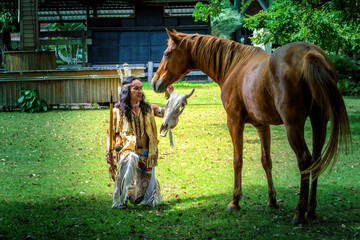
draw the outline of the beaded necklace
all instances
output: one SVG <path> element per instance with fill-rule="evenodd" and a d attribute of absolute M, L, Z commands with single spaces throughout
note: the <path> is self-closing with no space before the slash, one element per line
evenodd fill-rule
<path fill-rule="evenodd" d="M 131 122 L 132 128 L 135 133 L 137 138 L 141 139 L 143 136 L 145 132 L 145 123 L 143 115 L 141 111 L 138 113 L 137 113 L 134 111 L 132 111 L 132 120 Z"/>

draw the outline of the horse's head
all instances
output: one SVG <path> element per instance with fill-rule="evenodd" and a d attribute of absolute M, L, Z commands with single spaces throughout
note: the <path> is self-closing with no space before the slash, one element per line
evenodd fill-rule
<path fill-rule="evenodd" d="M 168 89 L 170 96 L 166 104 L 165 109 L 166 109 L 162 125 L 161 125 L 159 133 L 161 137 L 162 136 L 165 137 L 168 131 L 169 130 L 174 128 L 178 124 L 179 118 L 179 117 L 182 113 L 187 103 L 187 99 L 194 93 L 195 89 L 192 90 L 192 91 L 185 95 L 178 94 L 176 93 L 172 90 Z"/>
<path fill-rule="evenodd" d="M 191 61 L 189 53 L 185 49 L 181 47 L 181 43 L 182 37 L 176 31 L 172 32 L 166 29 L 167 33 L 169 37 L 168 46 L 164 53 L 162 60 L 156 73 L 152 80 L 153 90 L 158 93 L 163 92 L 167 89 L 167 87 L 176 82 L 180 79 L 185 75 L 191 71 L 190 65 Z"/>

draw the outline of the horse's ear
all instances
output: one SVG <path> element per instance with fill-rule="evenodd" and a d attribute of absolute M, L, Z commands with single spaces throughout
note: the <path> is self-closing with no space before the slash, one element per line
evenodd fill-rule
<path fill-rule="evenodd" d="M 179 43 L 181 39 L 180 38 L 177 34 L 170 31 L 166 28 L 167 33 L 171 40 L 177 44 Z"/>
<path fill-rule="evenodd" d="M 177 34 L 178 32 L 174 29 L 173 28 L 173 33 Z"/>

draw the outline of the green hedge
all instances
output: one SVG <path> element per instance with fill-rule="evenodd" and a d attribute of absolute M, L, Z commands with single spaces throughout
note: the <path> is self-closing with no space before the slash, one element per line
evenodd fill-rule
<path fill-rule="evenodd" d="M 330 55 L 331 58 L 337 70 L 338 76 L 338 86 L 340 90 L 343 95 L 355 96 L 359 96 L 360 94 L 360 66 L 357 65 L 351 58 L 346 55 L 332 54 L 334 55 Z"/>

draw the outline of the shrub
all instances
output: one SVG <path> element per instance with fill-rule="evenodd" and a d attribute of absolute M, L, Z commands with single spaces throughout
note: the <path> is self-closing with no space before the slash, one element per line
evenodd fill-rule
<path fill-rule="evenodd" d="M 38 92 L 35 89 L 31 90 L 21 90 L 20 93 L 20 97 L 18 98 L 18 102 L 20 105 L 22 112 L 29 112 L 31 113 L 36 112 L 47 111 L 48 109 L 48 104 L 43 100 L 41 100 L 40 101 Z"/>
<path fill-rule="evenodd" d="M 338 75 L 338 86 L 340 90 L 343 95 L 359 95 L 360 93 L 360 66 L 359 66 L 346 55 L 332 54 L 334 55 L 330 55 L 330 57 L 334 64 L 336 68 Z"/>

